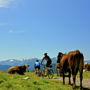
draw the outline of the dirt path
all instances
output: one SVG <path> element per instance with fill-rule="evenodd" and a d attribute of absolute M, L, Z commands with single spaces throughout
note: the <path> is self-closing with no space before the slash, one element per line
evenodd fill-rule
<path fill-rule="evenodd" d="M 85 89 L 86 88 L 90 89 L 90 79 L 83 79 L 82 85 Z M 62 77 L 55 77 L 52 79 L 57 80 L 61 80 L 59 81 L 63 82 Z M 76 78 L 76 85 L 79 86 L 80 84 L 80 79 L 78 78 Z M 66 76 L 65 81 L 68 82 L 68 78 Z M 71 84 L 73 82 L 71 77 Z"/>

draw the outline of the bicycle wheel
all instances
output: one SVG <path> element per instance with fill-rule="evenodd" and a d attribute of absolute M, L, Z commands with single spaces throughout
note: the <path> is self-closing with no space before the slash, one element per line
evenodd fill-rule
<path fill-rule="evenodd" d="M 54 74 L 52 69 L 51 69 L 49 70 L 48 71 L 48 78 L 51 79 L 52 79 Z"/>

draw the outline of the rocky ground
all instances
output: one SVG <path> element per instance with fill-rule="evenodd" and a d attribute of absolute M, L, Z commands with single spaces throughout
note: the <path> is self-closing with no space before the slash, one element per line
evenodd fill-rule
<path fill-rule="evenodd" d="M 90 90 L 90 79 L 83 79 L 82 85 L 84 88 L 88 88 L 88 90 Z M 78 78 L 76 78 L 76 86 L 79 86 L 80 84 L 80 79 Z M 62 77 L 55 77 L 52 79 L 59 80 L 62 82 L 63 82 L 63 81 Z M 68 78 L 66 76 L 65 81 L 68 82 Z M 72 77 L 71 79 L 71 83 L 73 83 Z"/>

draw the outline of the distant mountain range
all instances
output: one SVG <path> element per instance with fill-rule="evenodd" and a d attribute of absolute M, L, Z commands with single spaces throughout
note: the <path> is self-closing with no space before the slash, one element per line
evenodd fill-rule
<path fill-rule="evenodd" d="M 6 71 L 10 68 L 9 67 L 13 66 L 20 65 L 28 64 L 29 66 L 29 71 L 32 72 L 34 71 L 34 64 L 37 59 L 41 62 L 41 60 L 37 58 L 31 58 L 33 59 L 28 59 L 20 60 L 12 59 L 1 61 L 0 62 L 0 70 L 5 71 L 3 72 L 8 72 Z M 52 63 L 56 63 L 56 58 L 52 58 Z M 43 63 L 45 64 L 47 62 L 44 61 Z"/>
<path fill-rule="evenodd" d="M 90 63 L 90 60 L 86 60 L 83 62 L 87 62 Z"/>
<path fill-rule="evenodd" d="M 7 70 L 12 66 L 6 65 L 0 65 L 0 71 L 7 72 Z"/>
<path fill-rule="evenodd" d="M 41 62 L 41 60 L 37 58 L 33 58 L 31 59 L 26 59 L 22 60 L 10 59 L 8 60 L 0 61 L 0 70 L 5 71 L 3 72 L 7 72 L 8 69 L 12 66 L 21 65 L 28 64 L 29 66 L 29 71 L 32 72 L 34 71 L 34 64 L 37 59 Z M 55 65 L 56 61 L 56 57 L 50 59 L 52 59 L 53 68 L 55 72 L 56 63 Z M 90 60 L 86 60 L 84 61 L 90 63 Z M 43 63 L 45 64 L 47 62 L 44 61 Z"/>

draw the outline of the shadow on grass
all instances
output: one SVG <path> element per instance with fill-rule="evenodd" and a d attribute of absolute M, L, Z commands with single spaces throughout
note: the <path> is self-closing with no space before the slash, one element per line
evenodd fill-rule
<path fill-rule="evenodd" d="M 34 81 L 33 84 L 36 85 L 43 85 L 39 83 L 40 82 Z"/>
<path fill-rule="evenodd" d="M 42 81 L 45 83 L 50 83 L 47 81 Z"/>
<path fill-rule="evenodd" d="M 82 90 L 90 90 L 90 88 L 83 87 Z M 74 90 L 76 90 L 80 88 L 80 86 L 76 86 Z"/>
<path fill-rule="evenodd" d="M 41 90 L 41 88 L 38 88 L 38 90 Z"/>
<path fill-rule="evenodd" d="M 0 84 L 4 82 L 2 79 L 0 82 Z"/>

